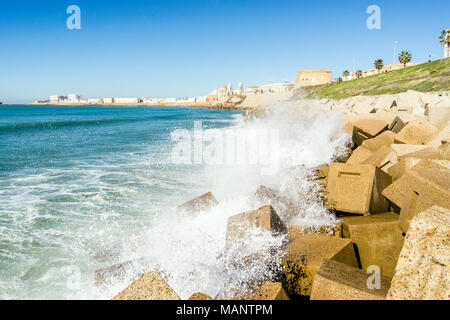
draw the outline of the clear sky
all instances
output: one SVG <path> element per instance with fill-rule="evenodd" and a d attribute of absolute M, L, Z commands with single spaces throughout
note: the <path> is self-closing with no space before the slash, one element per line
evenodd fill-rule
<path fill-rule="evenodd" d="M 381 58 L 388 64 L 393 60 L 394 41 L 398 41 L 398 50 L 409 50 L 413 56 L 413 62 L 425 62 L 431 53 L 433 59 L 443 58 L 443 50 L 438 41 L 440 31 L 450 27 L 450 0 L 386 0 L 382 1 L 348 0 L 199 0 L 195 1 L 151 0 L 144 1 L 138 0 L 53 0 L 0 0 L 0 101 L 13 103 L 30 102 L 39 99 L 47 99 L 50 94 L 81 93 L 84 97 L 135 96 L 173 97 L 204 95 L 223 84 L 243 82 L 245 87 L 264 83 L 294 80 L 298 69 L 331 69 L 335 78 L 345 70 L 364 69 L 372 67 L 374 59 Z M 81 30 L 70 30 L 66 27 L 67 7 L 74 4 L 81 8 Z M 381 10 L 381 30 L 369 30 L 365 23 L 369 16 L 366 12 L 368 5 L 378 5 Z"/>

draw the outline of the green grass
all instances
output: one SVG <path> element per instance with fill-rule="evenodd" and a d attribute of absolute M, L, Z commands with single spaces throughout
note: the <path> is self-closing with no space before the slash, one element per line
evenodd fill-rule
<path fill-rule="evenodd" d="M 450 58 L 426 63 L 415 66 L 367 77 L 344 82 L 308 87 L 304 87 L 298 90 L 293 99 L 304 98 L 314 98 L 343 99 L 353 96 L 366 95 L 394 94 L 413 90 L 423 92 L 428 92 L 445 91 L 450 90 Z"/>

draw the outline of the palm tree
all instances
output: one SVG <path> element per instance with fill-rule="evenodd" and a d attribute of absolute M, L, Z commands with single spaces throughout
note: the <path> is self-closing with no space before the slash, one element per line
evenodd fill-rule
<path fill-rule="evenodd" d="M 357 78 L 359 79 L 362 75 L 362 71 L 361 70 L 357 70 L 356 73 Z"/>
<path fill-rule="evenodd" d="M 399 62 L 404 64 L 404 68 L 406 68 L 406 64 L 412 61 L 412 56 L 410 52 L 406 51 L 402 51 L 399 56 Z"/>
<path fill-rule="evenodd" d="M 448 30 L 443 30 L 441 33 L 440 38 L 439 36 L 440 43 L 441 45 L 445 45 L 445 44 L 450 42 L 450 29 L 446 29 Z"/>
<path fill-rule="evenodd" d="M 384 67 L 384 63 L 382 59 L 378 59 L 374 61 L 374 65 L 375 69 L 379 70 L 378 71 L 382 69 Z"/>
<path fill-rule="evenodd" d="M 447 52 L 448 54 L 447 49 L 449 45 L 450 47 L 450 29 L 448 29 L 442 31 L 440 37 L 439 36 L 440 44 L 444 46 L 444 57 L 448 57 Z"/>
<path fill-rule="evenodd" d="M 342 75 L 344 76 L 342 77 L 348 77 L 350 74 L 348 70 L 345 70 Z"/>

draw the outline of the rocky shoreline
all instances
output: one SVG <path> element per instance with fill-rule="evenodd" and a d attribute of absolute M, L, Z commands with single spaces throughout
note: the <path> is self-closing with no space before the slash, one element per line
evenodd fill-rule
<path fill-rule="evenodd" d="M 309 170 L 318 187 L 317 196 L 322 199 L 325 206 L 337 216 L 338 223 L 317 228 L 305 227 L 289 223 L 285 216 L 297 205 L 277 191 L 261 185 L 254 196 L 267 205 L 249 212 L 239 213 L 229 218 L 226 237 L 226 248 L 243 246 L 255 227 L 283 239 L 281 245 L 268 248 L 268 252 L 252 254 L 231 263 L 244 265 L 256 261 L 273 267 L 275 276 L 271 279 L 264 279 L 245 284 L 233 299 L 246 300 L 287 300 L 301 297 L 313 300 L 391 300 L 450 299 L 450 170 L 450 92 L 424 93 L 410 91 L 401 94 L 372 97 L 355 97 L 339 101 L 324 100 L 309 102 L 325 112 L 342 111 L 344 122 L 343 130 L 353 137 L 347 153 L 334 161 Z M 115 296 L 114 300 L 179 300 L 179 295 L 164 281 L 164 274 L 155 269 L 149 270 L 144 257 L 142 261 L 130 261 L 97 271 L 95 275 L 97 285 L 102 286 L 123 277 L 131 267 L 138 265 L 129 286 Z M 208 193 L 179 206 L 179 211 L 185 214 L 210 211 L 218 202 L 212 193 Z M 263 117 L 270 112 L 270 107 L 253 108 L 243 115 L 248 118 Z M 210 300 L 215 298 L 193 291 L 190 300 Z"/>

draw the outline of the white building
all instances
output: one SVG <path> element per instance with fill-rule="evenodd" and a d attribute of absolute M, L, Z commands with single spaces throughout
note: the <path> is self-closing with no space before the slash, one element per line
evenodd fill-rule
<path fill-rule="evenodd" d="M 91 104 L 103 104 L 103 100 L 101 99 L 94 98 L 92 99 L 88 99 L 88 103 Z"/>
<path fill-rule="evenodd" d="M 50 95 L 50 102 L 63 102 L 68 100 L 67 96 L 52 95 L 51 97 Z"/>
<path fill-rule="evenodd" d="M 116 97 L 118 98 L 114 98 L 114 102 L 120 104 L 136 104 L 140 102 L 140 100 L 139 98 L 123 97 Z"/>
<path fill-rule="evenodd" d="M 242 82 L 241 81 L 238 85 L 238 92 L 239 94 L 243 94 L 244 93 L 243 86 Z"/>
<path fill-rule="evenodd" d="M 402 63 L 393 63 L 385 65 L 384 65 L 382 69 L 378 70 L 374 68 L 362 71 L 361 74 L 360 78 L 362 78 L 387 72 L 401 69 L 405 68 L 405 65 Z M 355 71 L 346 76 L 343 77 L 343 81 L 347 81 L 357 79 L 358 77 L 356 71 Z M 409 67 L 417 65 L 416 63 L 407 63 L 406 66 L 407 67 Z"/>
<path fill-rule="evenodd" d="M 247 88 L 245 92 L 247 96 L 248 95 L 253 95 L 261 93 L 261 90 L 259 86 L 251 86 Z"/>
<path fill-rule="evenodd" d="M 114 98 L 113 98 L 107 97 L 109 98 L 105 98 L 101 99 L 104 101 L 102 102 L 106 104 L 110 104 L 114 103 Z"/>
<path fill-rule="evenodd" d="M 149 104 L 155 104 L 159 103 L 160 99 L 158 98 L 148 98 L 148 97 L 144 99 L 143 102 Z"/>
<path fill-rule="evenodd" d="M 195 102 L 201 102 L 203 103 L 207 101 L 207 96 L 199 96 L 201 97 L 196 97 L 195 100 Z"/>
<path fill-rule="evenodd" d="M 69 102 L 79 102 L 81 99 L 81 95 L 77 94 L 69 94 L 67 97 Z"/>
<path fill-rule="evenodd" d="M 261 93 L 287 93 L 291 92 L 294 87 L 294 83 L 287 82 L 284 82 L 280 83 L 272 83 L 260 86 L 260 89 Z"/>
<path fill-rule="evenodd" d="M 228 96 L 228 90 L 227 86 L 223 85 L 219 88 L 219 89 L 217 93 L 218 100 L 219 99 L 223 98 L 227 96 Z"/>

